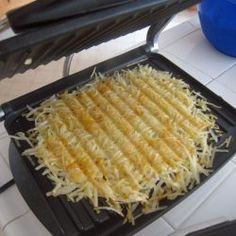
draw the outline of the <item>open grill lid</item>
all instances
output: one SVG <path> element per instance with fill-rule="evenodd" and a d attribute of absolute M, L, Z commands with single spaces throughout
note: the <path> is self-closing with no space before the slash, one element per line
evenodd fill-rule
<path fill-rule="evenodd" d="M 134 0 L 124 4 L 79 16 L 70 18 L 62 21 L 57 21 L 44 27 L 34 29 L 34 30 L 22 33 L 0 42 L 0 79 L 11 77 L 15 74 L 24 72 L 29 69 L 33 69 L 39 66 L 69 55 L 118 37 L 135 31 L 151 25 L 157 24 L 156 31 L 160 30 L 167 19 L 176 13 L 190 6 L 199 2 L 199 0 Z"/>

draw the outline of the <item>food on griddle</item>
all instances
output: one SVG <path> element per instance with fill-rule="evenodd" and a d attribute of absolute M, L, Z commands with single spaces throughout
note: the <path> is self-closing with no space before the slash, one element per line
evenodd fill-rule
<path fill-rule="evenodd" d="M 130 222 L 134 223 L 134 211 L 138 206 L 144 214 L 163 209 L 162 200 L 167 199 L 171 200 L 184 194 L 196 184 L 200 184 L 200 174 L 208 175 L 211 171 L 216 150 L 216 143 L 221 133 L 216 123 L 216 118 L 208 107 L 208 102 L 198 93 L 194 91 L 182 80 L 173 78 L 169 73 L 156 70 L 146 65 L 108 75 L 97 74 L 92 82 L 75 90 L 57 95 L 45 101 L 38 107 L 30 110 L 26 115 L 27 119 L 34 121 L 35 127 L 27 132 L 27 141 L 33 145 L 23 153 L 27 156 L 35 156 L 39 164 L 36 169 L 43 169 L 43 173 L 54 183 L 54 188 L 49 192 L 48 196 L 66 195 L 69 200 L 78 201 L 84 198 L 90 201 L 95 210 L 104 209 L 111 210 L 124 217 Z"/>

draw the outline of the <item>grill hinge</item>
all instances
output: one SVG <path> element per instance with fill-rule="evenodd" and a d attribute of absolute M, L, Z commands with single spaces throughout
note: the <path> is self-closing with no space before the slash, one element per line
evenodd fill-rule
<path fill-rule="evenodd" d="M 147 33 L 146 42 L 147 40 L 147 46 L 150 52 L 154 53 L 158 53 L 159 49 L 159 37 L 161 33 L 163 30 L 173 18 L 174 16 L 171 17 L 166 19 L 163 19 L 152 25 L 150 27 Z"/>
<path fill-rule="evenodd" d="M 4 110 L 2 106 L 0 106 L 0 122 L 3 121 L 4 121 L 6 115 Z"/>

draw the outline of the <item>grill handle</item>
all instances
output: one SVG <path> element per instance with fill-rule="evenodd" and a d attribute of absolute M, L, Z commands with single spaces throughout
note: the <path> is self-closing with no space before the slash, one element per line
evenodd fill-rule
<path fill-rule="evenodd" d="M 9 12 L 7 15 L 9 22 L 12 28 L 15 32 L 21 32 L 27 30 L 31 30 L 36 27 L 42 27 L 56 22 L 56 21 L 68 19 L 72 17 L 77 17 L 97 11 L 100 11 L 105 9 L 114 7 L 128 3 L 136 0 L 102 0 L 98 1 L 94 0 L 66 0 L 68 1 L 60 0 L 52 0 L 50 1 L 36 1 L 32 3 L 15 10 Z"/>

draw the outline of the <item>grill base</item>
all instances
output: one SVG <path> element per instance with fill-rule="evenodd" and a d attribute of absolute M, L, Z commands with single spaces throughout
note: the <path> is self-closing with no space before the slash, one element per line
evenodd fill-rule
<path fill-rule="evenodd" d="M 218 117 L 217 122 L 224 132 L 224 134 L 221 141 L 232 135 L 232 141 L 228 153 L 217 153 L 213 168 L 214 172 L 208 177 L 202 176 L 200 185 L 196 186 L 185 195 L 178 198 L 172 201 L 163 201 L 163 205 L 169 206 L 165 210 L 139 217 L 136 221 L 135 227 L 129 224 L 123 224 L 123 219 L 115 214 L 105 211 L 103 211 L 98 215 L 94 212 L 88 202 L 84 200 L 78 203 L 70 203 L 61 197 L 56 198 L 50 197 L 46 197 L 46 192 L 51 188 L 51 184 L 46 177 L 43 177 L 39 171 L 35 171 L 34 168 L 28 160 L 19 154 L 28 147 L 24 144 L 19 148 L 13 141 L 10 146 L 10 166 L 16 183 L 25 200 L 35 214 L 47 229 L 54 235 L 60 236 L 65 235 L 75 236 L 78 235 L 132 235 L 158 218 L 182 201 L 205 182 L 225 164 L 229 161 L 231 157 L 236 150 L 236 110 L 216 95 L 203 85 L 162 56 L 157 54 L 147 53 L 144 46 L 117 57 L 96 65 L 97 72 L 112 72 L 127 67 L 131 68 L 137 64 L 148 64 L 154 68 L 171 72 L 177 78 L 181 78 L 187 83 L 196 91 L 198 91 L 211 102 L 223 108 L 212 108 L 213 113 Z M 59 80 L 54 83 L 23 97 L 24 98 L 19 100 L 25 104 L 32 104 L 37 105 L 49 96 L 65 89 L 72 89 L 79 85 L 87 83 L 94 67 L 92 67 L 68 77 L 68 80 Z M 19 131 L 27 131 L 33 124 L 24 119 L 21 115 L 24 110 L 21 110 L 8 116 L 6 120 L 6 126 L 7 130 L 10 134 L 14 134 Z"/>

